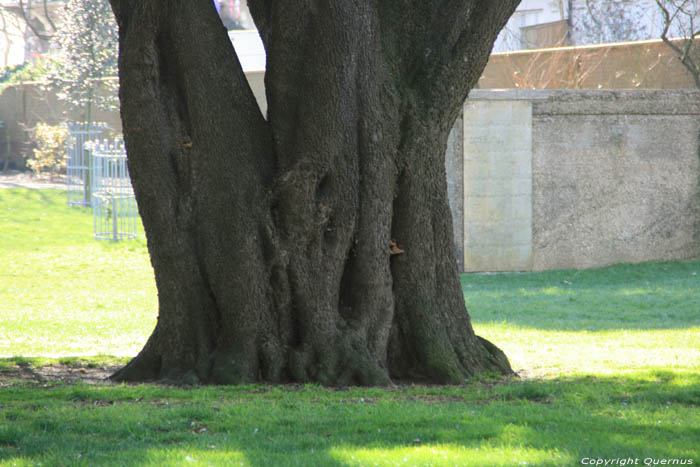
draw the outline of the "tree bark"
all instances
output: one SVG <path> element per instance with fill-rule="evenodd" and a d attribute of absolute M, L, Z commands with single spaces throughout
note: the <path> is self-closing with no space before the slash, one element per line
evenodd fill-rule
<path fill-rule="evenodd" d="M 209 0 L 111 0 L 120 29 L 120 98 L 129 165 L 159 292 L 158 326 L 139 355 L 112 377 L 117 380 L 167 379 L 182 383 L 317 382 L 328 385 L 385 385 L 395 381 L 459 383 L 480 372 L 512 373 L 507 358 L 497 347 L 474 334 L 459 285 L 447 196 L 444 157 L 448 134 L 464 99 L 482 71 L 496 35 L 519 1 L 463 1 L 421 2 L 369 0 L 341 2 L 248 0 L 267 52 L 266 90 L 269 115 L 261 115 L 224 28 Z"/>

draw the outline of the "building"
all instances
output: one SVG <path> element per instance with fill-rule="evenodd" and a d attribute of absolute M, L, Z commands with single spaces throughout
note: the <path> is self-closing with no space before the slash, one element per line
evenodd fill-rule
<path fill-rule="evenodd" d="M 62 8 L 65 3 L 61 0 L 26 0 L 22 2 L 15 0 L 0 0 L 0 70 L 6 67 L 20 65 L 34 57 L 47 53 L 51 48 L 51 39 L 54 33 L 60 25 Z"/>
<path fill-rule="evenodd" d="M 569 0 L 523 0 L 499 35 L 494 45 L 493 52 L 505 52 L 517 50 L 565 45 L 569 45 L 568 36 Z M 545 40 L 539 36 L 551 36 Z"/>

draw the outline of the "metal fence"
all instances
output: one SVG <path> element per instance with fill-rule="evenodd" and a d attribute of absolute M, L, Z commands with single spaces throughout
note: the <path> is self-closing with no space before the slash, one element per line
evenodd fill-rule
<path fill-rule="evenodd" d="M 123 141 L 117 140 L 111 143 L 105 141 L 89 143 L 86 145 L 90 152 L 90 159 L 91 173 L 90 181 L 91 188 L 95 238 L 102 239 L 118 240 L 136 237 L 140 226 L 140 220 L 128 171 L 126 153 Z"/>
<path fill-rule="evenodd" d="M 67 151 L 66 184 L 68 204 L 74 206 L 91 206 L 92 202 L 91 189 L 92 189 L 91 176 L 91 160 L 89 152 L 86 148 L 85 143 L 92 140 L 101 138 L 104 133 L 108 128 L 105 123 L 94 123 L 90 125 L 84 122 L 68 122 L 69 134 L 67 141 Z"/>

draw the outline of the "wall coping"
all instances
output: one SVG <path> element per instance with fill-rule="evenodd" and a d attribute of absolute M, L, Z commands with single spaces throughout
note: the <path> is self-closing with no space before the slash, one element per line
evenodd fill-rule
<path fill-rule="evenodd" d="M 700 90 L 691 89 L 685 90 L 604 90 L 574 89 L 505 89 L 495 90 L 473 89 L 466 102 L 483 100 L 494 101 L 502 100 L 529 101 L 533 103 L 533 116 L 562 115 L 700 115 Z"/>

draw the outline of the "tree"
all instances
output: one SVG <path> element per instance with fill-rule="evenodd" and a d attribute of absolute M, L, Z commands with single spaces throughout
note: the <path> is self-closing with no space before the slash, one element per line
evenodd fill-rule
<path fill-rule="evenodd" d="M 496 346 L 474 334 L 457 275 L 443 159 L 448 135 L 463 102 L 486 63 L 493 41 L 519 1 L 464 0 L 415 2 L 392 0 L 317 2 L 250 0 L 248 4 L 267 50 L 267 119 L 260 111 L 211 0 L 111 0 L 119 27 L 122 119 L 132 181 L 146 232 L 159 296 L 159 316 L 155 330 L 139 355 L 112 377 L 117 381 L 163 378 L 181 382 L 219 383 L 313 381 L 329 385 L 385 385 L 395 381 L 461 382 L 479 372 L 513 373 L 506 357 Z"/>
<path fill-rule="evenodd" d="M 698 57 L 695 40 L 700 34 L 700 29 L 696 29 L 696 24 L 700 15 L 697 2 L 688 0 L 655 0 L 661 13 L 662 25 L 661 39 L 676 55 L 686 69 L 691 75 L 697 88 L 700 89 L 700 64 L 697 63 Z M 669 40 L 669 33 L 682 38 L 678 41 Z"/>
<path fill-rule="evenodd" d="M 116 97 L 117 83 L 113 78 L 117 76 L 117 61 L 118 41 L 116 25 L 108 0 L 68 0 L 64 11 L 62 28 L 54 35 L 60 50 L 58 60 L 52 61 L 53 68 L 47 78 L 51 89 L 57 91 L 57 96 L 68 104 L 74 110 L 82 111 L 87 121 L 92 122 L 92 113 L 95 106 L 106 110 L 115 108 L 117 101 Z"/>
<path fill-rule="evenodd" d="M 118 82 L 114 79 L 117 74 L 117 44 L 118 40 L 116 25 L 108 0 L 67 0 L 61 28 L 56 34 L 56 39 L 60 49 L 58 60 L 51 61 L 52 71 L 47 75 L 48 89 L 56 92 L 57 97 L 68 104 L 72 111 L 82 112 L 86 125 L 88 140 L 98 136 L 100 131 L 93 128 L 93 113 L 95 107 L 107 110 L 116 108 Z M 78 161 L 80 165 L 86 167 L 81 172 L 83 191 L 82 204 L 89 206 L 92 202 L 91 182 L 92 170 L 92 159 L 88 156 L 85 161 Z"/>
<path fill-rule="evenodd" d="M 635 5 L 628 2 L 616 0 L 595 2 L 590 0 L 585 0 L 583 10 L 579 15 L 574 11 L 570 12 L 572 20 L 572 34 L 575 43 L 579 45 L 640 40 L 647 38 L 647 28 L 643 23 L 642 19 L 645 15 L 645 7 L 641 5 Z"/>

